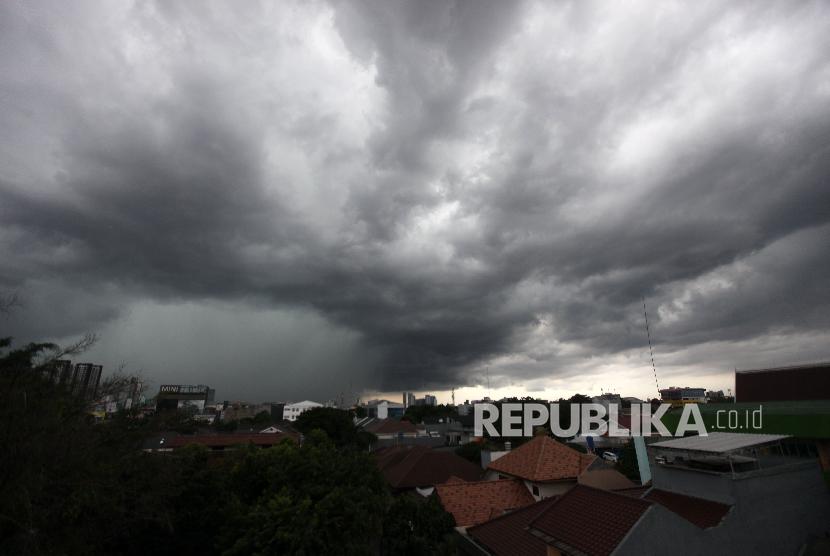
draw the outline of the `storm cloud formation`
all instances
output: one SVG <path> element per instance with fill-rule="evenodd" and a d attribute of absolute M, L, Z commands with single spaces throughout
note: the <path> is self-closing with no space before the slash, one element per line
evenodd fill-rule
<path fill-rule="evenodd" d="M 231 395 L 256 396 L 262 383 L 284 389 L 265 398 L 331 394 L 345 388 L 383 390 L 480 385 L 484 366 L 495 380 L 542 391 L 560 379 L 614 370 L 623 389 L 627 370 L 643 374 L 643 296 L 648 300 L 662 372 L 704 373 L 830 357 L 830 55 L 830 7 L 825 3 L 725 3 L 339 2 L 264 3 L 3 3 L 0 7 L 0 289 L 20 292 L 25 307 L 8 322 L 18 337 L 61 338 L 110 326 L 141 313 L 140 325 L 113 328 L 138 359 L 164 342 L 153 335 L 182 337 L 174 369 L 145 369 L 152 378 L 219 382 Z"/>

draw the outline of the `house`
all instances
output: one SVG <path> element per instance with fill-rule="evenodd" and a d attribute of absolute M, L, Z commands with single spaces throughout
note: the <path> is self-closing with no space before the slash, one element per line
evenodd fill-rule
<path fill-rule="evenodd" d="M 419 436 L 419 429 L 414 425 L 408 421 L 392 419 L 371 419 L 362 424 L 363 429 L 375 435 L 378 439 L 383 440 L 410 438 L 414 438 Z M 420 434 L 424 434 L 422 430 Z"/>
<path fill-rule="evenodd" d="M 423 419 L 422 424 L 426 430 L 427 434 L 433 437 L 438 437 L 443 439 L 443 444 L 449 446 L 456 446 L 470 442 L 474 437 L 474 428 L 473 415 L 455 418 L 451 417 L 427 417 Z"/>
<path fill-rule="evenodd" d="M 578 478 L 596 458 L 596 456 L 581 453 L 545 435 L 538 435 L 531 440 L 491 462 L 487 467 L 486 479 L 513 478 L 521 480 L 536 501 L 563 493 L 576 483 Z"/>
<path fill-rule="evenodd" d="M 601 435 L 597 436 L 593 434 L 586 436 L 578 434 L 569 442 L 584 446 L 589 450 L 589 436 L 593 445 L 593 450 L 599 451 L 607 449 L 613 450 L 622 448 L 630 441 L 631 421 L 631 414 L 619 414 L 615 417 L 609 416 L 608 421 L 609 429 Z M 618 431 L 613 437 L 609 432 L 612 426 Z M 650 436 L 652 431 L 648 431 L 644 436 Z"/>
<path fill-rule="evenodd" d="M 510 511 L 527 506 L 533 503 L 534 499 L 520 480 L 516 479 L 507 479 L 503 480 L 466 482 L 454 477 L 447 483 L 436 485 L 435 492 L 445 510 L 453 516 L 457 527 L 461 529 L 479 524 Z"/>
<path fill-rule="evenodd" d="M 655 442 L 648 447 L 653 486 L 642 499 L 658 504 L 659 510 L 648 516 L 626 540 L 626 553 L 641 553 L 656 541 L 666 546 L 683 546 L 688 553 L 727 554 L 796 554 L 810 539 L 830 536 L 830 496 L 816 455 L 798 456 L 786 452 L 786 435 L 713 432 L 705 436 L 694 436 Z"/>
<path fill-rule="evenodd" d="M 730 433 L 713 433 L 707 436 L 679 438 L 652 443 L 649 447 L 649 456 L 653 471 L 653 486 L 629 488 L 614 491 L 597 489 L 585 484 L 577 484 L 565 492 L 466 529 L 460 548 L 465 554 L 592 555 L 639 555 L 660 552 L 690 554 L 797 554 L 814 539 L 830 536 L 830 497 L 816 458 L 792 457 L 782 449 L 783 436 Z"/>
<path fill-rule="evenodd" d="M 323 407 L 323 404 L 307 400 L 299 402 L 285 405 L 283 409 L 283 419 L 290 421 L 295 421 L 300 414 L 310 409 L 318 407 Z"/>
<path fill-rule="evenodd" d="M 384 448 L 374 453 L 378 467 L 391 487 L 396 491 L 417 489 L 420 494 L 428 496 L 432 494 L 434 485 L 446 483 L 450 478 L 460 479 L 464 481 L 476 481 L 480 479 L 483 471 L 480 467 L 458 456 L 454 452 L 441 451 L 421 446 L 404 445 Z"/>
<path fill-rule="evenodd" d="M 405 407 L 403 403 L 398 403 L 387 400 L 373 400 L 366 403 L 365 407 L 367 417 L 380 419 L 395 418 L 399 418 L 403 416 L 405 411 Z"/>
<path fill-rule="evenodd" d="M 548 556 L 567 554 L 598 556 L 606 556 L 616 552 L 619 547 L 652 504 L 641 500 L 577 484 L 562 495 L 546 499 L 512 513 L 467 529 L 472 544 L 480 549 L 479 554 L 507 555 Z M 642 553 L 654 553 L 653 549 Z"/>

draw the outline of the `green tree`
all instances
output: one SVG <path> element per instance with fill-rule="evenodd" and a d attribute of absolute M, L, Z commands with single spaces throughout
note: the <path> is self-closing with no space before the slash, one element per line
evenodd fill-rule
<path fill-rule="evenodd" d="M 615 466 L 618 471 L 633 481 L 639 484 L 640 480 L 639 469 L 636 453 L 633 440 L 630 440 L 622 449 L 619 454 L 618 460 Z"/>
<path fill-rule="evenodd" d="M 438 419 L 453 418 L 457 419 L 458 415 L 455 407 L 451 405 L 420 405 L 407 407 L 403 418 L 415 424 L 423 423 L 425 419 L 430 418 Z"/>
<path fill-rule="evenodd" d="M 235 518 L 225 526 L 220 542 L 226 556 L 254 554 L 364 554 L 372 552 L 381 535 L 383 514 L 389 502 L 389 495 L 384 481 L 369 454 L 354 450 L 339 450 L 322 431 L 312 430 L 301 447 L 289 442 L 264 450 L 252 448 L 240 451 L 235 458 L 230 477 Z"/>
<path fill-rule="evenodd" d="M 399 556 L 430 554 L 456 554 L 454 539 L 452 535 L 455 523 L 453 517 L 445 511 L 435 495 L 425 499 L 413 494 L 407 494 L 396 497 L 385 515 L 383 526 L 382 553 Z"/>
<path fill-rule="evenodd" d="M 339 447 L 351 447 L 366 449 L 373 440 L 374 436 L 358 429 L 354 424 L 351 414 L 347 411 L 328 407 L 315 407 L 300 414 L 294 423 L 294 427 L 299 431 L 305 434 L 309 434 L 315 429 L 323 431 L 334 444 Z"/>
<path fill-rule="evenodd" d="M 468 442 L 455 449 L 455 454 L 478 465 L 481 465 L 481 455 L 482 445 L 478 442 Z"/>
<path fill-rule="evenodd" d="M 0 439 L 4 448 L 0 453 L 0 547 L 11 554 L 104 554 L 116 552 L 129 553 L 129 548 L 119 549 L 131 534 L 141 530 L 166 531 L 172 519 L 167 491 L 156 487 L 165 477 L 161 460 L 146 457 L 139 449 L 145 431 L 140 427 L 125 426 L 125 418 L 95 424 L 86 402 L 44 377 L 51 359 L 89 344 L 88 339 L 62 351 L 50 344 L 32 344 L 11 351 L 11 340 L 0 339 Z M 105 382 L 104 391 L 113 386 Z"/>

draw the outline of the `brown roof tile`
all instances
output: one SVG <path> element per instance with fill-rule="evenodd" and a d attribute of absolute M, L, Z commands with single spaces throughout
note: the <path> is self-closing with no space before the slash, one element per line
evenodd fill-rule
<path fill-rule="evenodd" d="M 653 489 L 643 498 L 659 504 L 701 528 L 707 528 L 717 526 L 730 510 L 732 506 L 725 504 L 658 489 Z"/>
<path fill-rule="evenodd" d="M 614 469 L 597 469 L 595 470 L 587 470 L 578 477 L 578 483 L 581 484 L 604 490 L 618 490 L 635 488 L 638 486 L 624 475 Z"/>
<path fill-rule="evenodd" d="M 397 446 L 379 450 L 375 454 L 378 467 L 390 485 L 397 489 L 404 489 L 437 485 L 446 482 L 454 477 L 461 482 L 468 480 L 474 481 L 480 479 L 483 471 L 480 467 L 451 452 L 439 451 L 421 446 Z"/>
<path fill-rule="evenodd" d="M 649 502 L 581 485 L 576 485 L 530 523 L 529 527 L 549 538 L 554 545 L 563 544 L 578 551 L 594 556 L 603 556 L 611 554 L 640 518 L 651 506 Z"/>
<path fill-rule="evenodd" d="M 534 502 L 532 495 L 521 481 L 513 479 L 504 480 L 441 484 L 436 486 L 436 492 L 445 510 L 453 515 L 457 526 L 468 527 L 482 523 L 490 519 L 494 512 L 500 514 L 507 511 L 528 506 Z"/>
<path fill-rule="evenodd" d="M 412 434 L 417 433 L 417 427 L 408 421 L 392 419 L 380 419 L 369 423 L 369 424 L 364 427 L 365 430 L 374 434 L 395 434 L 399 433 Z"/>
<path fill-rule="evenodd" d="M 491 463 L 487 468 L 503 473 L 535 482 L 545 482 L 570 479 L 575 479 L 595 460 L 596 456 L 581 453 L 547 436 L 536 436 L 531 440 Z"/>
<path fill-rule="evenodd" d="M 547 544 L 541 539 L 527 530 L 528 525 L 556 501 L 558 497 L 552 497 L 511 512 L 468 529 L 467 533 L 480 545 L 487 549 L 487 551 L 496 556 L 510 556 L 518 554 L 525 556 L 547 556 Z"/>

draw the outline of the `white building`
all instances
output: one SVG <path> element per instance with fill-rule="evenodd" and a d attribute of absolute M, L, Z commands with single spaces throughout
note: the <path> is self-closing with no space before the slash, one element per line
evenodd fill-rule
<path fill-rule="evenodd" d="M 365 408 L 366 408 L 367 416 L 379 419 L 395 418 L 399 418 L 403 416 L 405 409 L 403 404 L 394 402 L 387 400 L 372 400 L 367 402 Z"/>
<path fill-rule="evenodd" d="M 290 421 L 295 421 L 300 414 L 310 409 L 323 406 L 324 405 L 313 401 L 306 400 L 291 404 L 286 404 L 283 411 L 283 419 Z"/>

